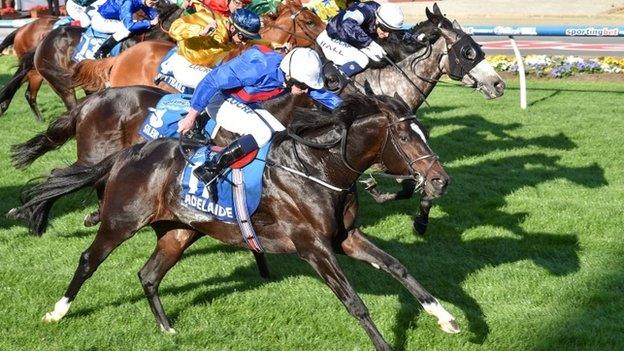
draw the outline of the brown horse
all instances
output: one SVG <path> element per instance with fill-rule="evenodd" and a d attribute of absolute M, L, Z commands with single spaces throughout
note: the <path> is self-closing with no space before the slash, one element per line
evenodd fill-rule
<path fill-rule="evenodd" d="M 60 96 L 68 110 L 73 109 L 77 103 L 72 76 L 73 68 L 75 64 L 71 59 L 74 51 L 80 40 L 81 35 L 84 29 L 76 27 L 60 27 L 51 31 L 42 41 L 36 50 L 34 58 L 34 65 L 38 72 L 45 78 L 56 93 Z M 165 0 L 161 0 L 157 6 L 159 13 L 160 25 L 151 28 L 142 34 L 130 37 L 122 43 L 122 50 L 136 44 L 138 41 L 154 39 L 168 39 L 167 34 L 160 28 L 169 28 L 172 21 L 176 19 L 183 10 Z"/>
<path fill-rule="evenodd" d="M 295 253 L 309 263 L 341 301 L 352 316 L 357 319 L 378 350 L 391 350 L 373 322 L 366 307 L 341 269 L 336 254 L 343 254 L 368 263 L 386 272 L 406 287 L 428 313 L 436 317 L 442 330 L 449 333 L 459 333 L 459 328 L 453 316 L 409 274 L 402 264 L 369 241 L 354 224 L 355 216 L 347 219 L 343 211 L 344 205 L 357 199 L 347 196 L 359 174 L 375 163 L 380 164 L 391 174 L 406 175 L 426 174 L 427 182 L 438 179 L 448 180 L 446 174 L 425 141 L 408 106 L 389 97 L 370 98 L 359 95 L 346 98 L 343 107 L 333 115 L 300 110 L 288 133 L 280 132 L 271 148 L 263 178 L 264 189 L 259 209 L 251 218 L 264 250 L 271 253 Z M 44 317 L 44 321 L 53 322 L 63 319 L 84 283 L 113 250 L 143 227 L 150 225 L 157 233 L 156 249 L 138 275 L 157 323 L 164 332 L 174 333 L 159 298 L 158 287 L 167 272 L 181 257 L 185 249 L 202 235 L 209 235 L 231 246 L 246 247 L 236 224 L 215 221 L 212 216 L 196 213 L 181 204 L 179 181 L 185 162 L 176 140 L 161 139 L 147 144 L 139 144 L 111 156 L 91 167 L 73 166 L 54 172 L 46 182 L 31 189 L 24 194 L 25 204 L 16 212 L 27 218 L 50 209 L 38 206 L 42 201 L 102 182 L 107 184 L 102 203 L 102 223 L 92 244 L 82 255 L 74 275 L 64 295 Z M 310 175 L 343 191 L 324 186 L 285 169 L 302 169 L 305 164 L 316 165 Z"/>
<path fill-rule="evenodd" d="M 20 60 L 20 63 L 17 70 L 11 79 L 0 92 L 0 116 L 6 111 L 15 94 L 24 81 L 28 81 L 28 86 L 25 93 L 25 97 L 29 104 L 38 121 L 42 121 L 43 117 L 36 103 L 36 98 L 44 78 L 33 68 L 33 63 L 34 51 L 39 44 L 43 39 L 52 29 L 53 24 L 59 19 L 56 17 L 48 16 L 39 18 L 17 29 L 8 35 L 0 44 L 0 54 L 8 47 L 12 45 L 16 54 Z"/>
<path fill-rule="evenodd" d="M 80 86 L 89 91 L 99 91 L 109 86 L 114 87 L 136 85 L 156 86 L 169 91 L 176 91 L 166 83 L 153 84 L 158 68 L 163 58 L 175 44 L 161 41 L 147 41 L 133 46 L 116 57 L 111 57 L 101 60 L 85 60 L 77 64 L 74 70 L 73 79 L 76 86 Z M 275 18 L 264 17 L 260 34 L 263 39 L 274 43 L 289 44 L 294 47 L 307 47 L 315 45 L 315 38 L 325 29 L 325 25 L 317 15 L 305 7 L 297 0 L 288 0 L 280 4 Z M 238 48 L 229 52 L 226 60 L 237 56 L 243 48 Z"/>

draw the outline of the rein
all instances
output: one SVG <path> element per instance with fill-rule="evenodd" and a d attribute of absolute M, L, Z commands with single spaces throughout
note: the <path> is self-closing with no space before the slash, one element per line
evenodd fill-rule
<path fill-rule="evenodd" d="M 347 188 L 341 188 L 328 183 L 320 179 L 310 175 L 307 167 L 300 157 L 296 147 L 297 143 L 316 149 L 328 150 L 340 144 L 341 152 L 341 159 L 344 165 L 350 170 L 360 176 L 363 172 L 357 170 L 351 166 L 346 157 L 346 142 L 349 128 L 343 127 L 340 138 L 336 140 L 324 143 L 320 143 L 309 140 L 289 131 L 287 135 L 291 138 L 296 159 L 304 168 L 306 172 L 302 172 L 289 167 L 277 164 L 267 160 L 263 160 L 267 165 L 277 167 L 321 185 L 332 190 L 341 192 L 350 191 L 351 187 Z M 426 180 L 427 176 L 433 165 L 439 158 L 429 147 L 423 139 L 430 153 L 412 160 L 407 155 L 404 150 L 397 145 L 395 134 L 392 127 L 398 124 L 408 121 L 416 120 L 416 116 L 410 115 L 389 123 L 385 126 L 386 132 L 385 138 L 381 148 L 375 159 L 376 163 L 383 164 L 382 159 L 382 155 L 386 148 L 388 139 L 390 139 L 393 146 L 407 166 L 410 176 L 401 176 L 405 179 L 413 179 L 418 181 L 418 187 L 422 186 Z M 432 159 L 422 176 L 416 169 L 412 166 L 418 162 L 428 159 Z"/>

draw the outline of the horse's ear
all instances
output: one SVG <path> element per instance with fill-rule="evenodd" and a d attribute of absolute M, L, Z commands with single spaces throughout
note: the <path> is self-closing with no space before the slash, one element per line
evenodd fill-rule
<path fill-rule="evenodd" d="M 442 14 L 440 9 L 437 4 L 438 3 L 434 3 L 433 6 L 433 13 L 437 15 L 443 16 L 443 14 Z"/>
<path fill-rule="evenodd" d="M 397 101 L 398 100 L 403 104 L 409 109 L 407 102 L 403 99 L 401 95 L 397 94 L 399 93 L 397 92 L 394 93 L 394 97 Z"/>
<path fill-rule="evenodd" d="M 452 24 L 454 29 L 458 30 L 462 30 L 462 28 L 460 24 L 455 20 L 453 20 Z"/>
<path fill-rule="evenodd" d="M 428 7 L 426 9 L 426 15 L 429 21 L 435 24 L 439 21 L 438 20 L 436 16 L 430 11 Z"/>
<path fill-rule="evenodd" d="M 373 96 L 374 94 L 373 90 L 372 89 L 369 81 L 367 79 L 364 84 L 364 90 L 365 94 L 369 96 Z"/>

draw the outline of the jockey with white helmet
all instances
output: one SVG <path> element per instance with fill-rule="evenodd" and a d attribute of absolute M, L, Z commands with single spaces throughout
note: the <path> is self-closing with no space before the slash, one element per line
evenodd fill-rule
<path fill-rule="evenodd" d="M 191 109 L 187 116 L 179 122 L 178 131 L 184 134 L 193 128 L 200 111 L 206 110 L 219 126 L 229 131 L 243 136 L 225 147 L 217 156 L 193 172 L 207 184 L 223 170 L 235 161 L 269 142 L 274 132 L 284 130 L 284 126 L 270 113 L 260 107 L 260 103 L 282 95 L 289 92 L 295 95 L 307 94 L 313 99 L 332 110 L 338 107 L 342 101 L 337 95 L 323 89 L 322 64 L 319 55 L 309 48 L 296 48 L 284 56 L 265 46 L 255 45 L 234 59 L 216 67 L 199 83 L 191 100 Z"/>
<path fill-rule="evenodd" d="M 145 30 L 158 23 L 158 13 L 155 7 L 159 0 L 107 0 L 104 4 L 99 7 L 98 11 L 93 14 L 91 26 L 95 30 L 102 33 L 113 33 L 101 46 L 93 56 L 97 59 L 104 57 L 110 52 L 115 45 L 127 37 L 132 33 Z M 134 20 L 133 15 L 141 9 L 149 19 L 143 20 Z"/>
<path fill-rule="evenodd" d="M 348 76 L 352 76 L 364 70 L 370 61 L 381 61 L 386 54 L 385 50 L 374 40 L 387 38 L 392 31 L 397 31 L 402 29 L 404 18 L 402 10 L 397 5 L 390 3 L 379 4 L 373 1 L 357 2 L 352 4 L 329 21 L 326 30 L 317 37 L 317 42 L 321 47 L 326 58 L 335 63 Z"/>

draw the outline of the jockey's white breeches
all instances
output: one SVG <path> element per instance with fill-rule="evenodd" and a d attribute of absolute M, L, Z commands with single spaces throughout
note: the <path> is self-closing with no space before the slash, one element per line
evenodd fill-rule
<path fill-rule="evenodd" d="M 176 51 L 172 56 L 163 63 L 163 70 L 171 72 L 176 80 L 183 85 L 190 88 L 195 89 L 199 83 L 211 70 L 210 68 L 192 63 Z"/>
<path fill-rule="evenodd" d="M 261 147 L 269 142 L 275 132 L 285 130 L 284 126 L 269 112 L 263 109 L 253 109 L 231 97 L 224 101 L 217 111 L 216 116 L 217 125 L 231 132 L 242 135 L 249 134 L 253 136 L 258 146 Z"/>
<path fill-rule="evenodd" d="M 83 7 L 71 0 L 66 0 L 66 10 L 68 15 L 74 20 L 79 21 L 82 28 L 88 27 L 91 23 L 91 16 L 93 16 L 99 6 L 103 4 L 107 0 L 98 0 L 88 6 Z"/>
<path fill-rule="evenodd" d="M 320 33 L 316 40 L 320 47 L 321 47 L 326 58 L 334 63 L 338 66 L 341 66 L 349 62 L 356 62 L 360 67 L 365 68 L 369 62 L 369 57 L 357 48 L 349 44 L 342 41 L 330 38 L 325 30 Z"/>
<path fill-rule="evenodd" d="M 130 31 L 126 28 L 121 20 L 107 19 L 102 16 L 99 12 L 95 11 L 92 16 L 91 21 L 91 27 L 95 30 L 102 33 L 112 34 L 113 38 L 117 41 L 120 41 L 126 38 L 130 35 Z"/>

